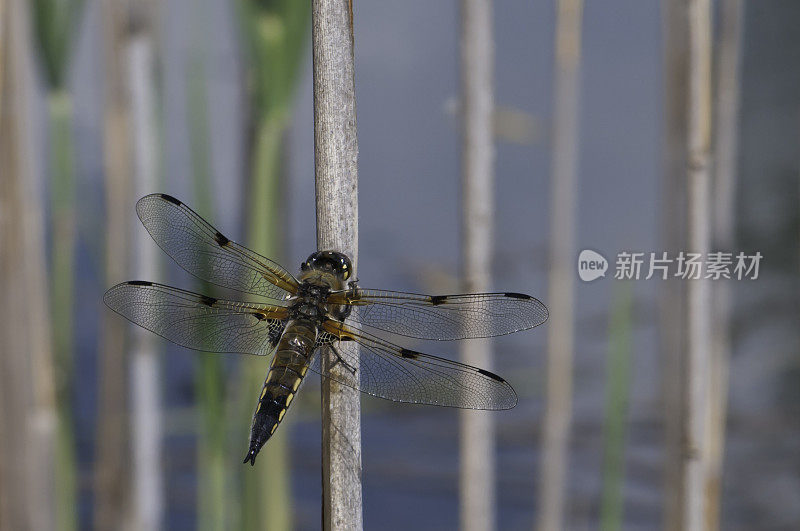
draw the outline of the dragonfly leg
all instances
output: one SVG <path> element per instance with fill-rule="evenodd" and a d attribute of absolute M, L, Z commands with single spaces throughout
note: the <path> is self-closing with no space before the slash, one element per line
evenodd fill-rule
<path fill-rule="evenodd" d="M 356 368 L 347 363 L 340 354 L 334 345 L 330 345 L 331 351 L 336 355 L 336 359 L 330 367 L 334 367 L 341 362 L 344 367 L 354 375 L 356 374 Z"/>
<path fill-rule="evenodd" d="M 350 292 L 347 296 L 348 300 L 352 302 L 358 299 L 358 287 L 357 283 L 359 279 L 356 278 L 348 282 L 348 287 L 350 288 Z"/>

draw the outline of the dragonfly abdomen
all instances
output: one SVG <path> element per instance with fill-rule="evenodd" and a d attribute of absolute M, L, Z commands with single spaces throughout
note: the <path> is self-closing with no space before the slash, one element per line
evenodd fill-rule
<path fill-rule="evenodd" d="M 288 321 L 276 348 L 254 415 L 251 430 L 249 450 L 244 461 L 254 465 L 255 459 L 261 448 L 274 433 L 289 407 L 309 367 L 316 339 L 316 327 L 313 323 L 301 321 Z"/>

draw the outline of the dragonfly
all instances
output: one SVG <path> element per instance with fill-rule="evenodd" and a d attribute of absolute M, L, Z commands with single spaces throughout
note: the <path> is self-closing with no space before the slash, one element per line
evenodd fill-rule
<path fill-rule="evenodd" d="M 544 304 L 530 295 L 509 292 L 450 295 L 431 295 L 361 288 L 352 277 L 353 267 L 349 256 L 330 249 L 314 252 L 301 265 L 297 277 L 273 261 L 228 238 L 181 201 L 167 194 L 150 194 L 136 202 L 137 216 L 156 243 L 183 269 L 206 282 L 258 298 L 258 302 L 221 299 L 149 281 L 136 280 L 120 283 L 104 293 L 105 304 L 128 320 L 178 345 L 205 352 L 273 355 L 253 417 L 245 462 L 254 465 L 259 451 L 276 430 L 309 370 L 370 395 L 398 402 L 488 410 L 513 409 L 518 397 L 509 382 L 491 371 L 398 346 L 386 335 L 433 340 L 457 340 L 498 336 L 533 328 L 547 321 L 548 311 Z M 331 363 L 322 363 L 323 356 L 330 356 Z"/>

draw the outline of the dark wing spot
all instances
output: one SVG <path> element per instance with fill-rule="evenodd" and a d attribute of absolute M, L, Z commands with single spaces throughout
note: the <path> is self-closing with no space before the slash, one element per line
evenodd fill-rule
<path fill-rule="evenodd" d="M 216 232 L 215 236 L 214 237 L 215 241 L 221 246 L 226 246 L 230 241 L 230 240 L 219 232 Z"/>
<path fill-rule="evenodd" d="M 267 319 L 266 315 L 259 312 L 253 312 L 252 315 L 254 315 L 258 320 L 263 321 Z"/>
<path fill-rule="evenodd" d="M 211 307 L 217 302 L 217 299 L 215 298 L 204 295 L 200 295 L 200 303 L 205 305 Z"/>
<path fill-rule="evenodd" d="M 128 285 L 139 286 L 152 286 L 153 283 L 148 281 L 135 280 L 133 281 L 128 281 L 127 283 Z"/>
<path fill-rule="evenodd" d="M 506 293 L 504 294 L 506 297 L 518 299 L 528 300 L 532 298 L 530 295 L 523 294 L 510 292 L 511 293 Z"/>
<path fill-rule="evenodd" d="M 416 359 L 418 358 L 420 353 L 418 352 L 403 348 L 402 348 L 400 352 L 400 353 L 403 358 Z"/>
<path fill-rule="evenodd" d="M 354 339 L 352 336 L 344 335 L 339 338 L 339 341 L 353 341 Z"/>
<path fill-rule="evenodd" d="M 478 372 L 481 374 L 497 381 L 501 382 L 505 382 L 505 380 L 499 376 L 495 374 L 480 368 L 479 367 Z"/>
<path fill-rule="evenodd" d="M 165 200 L 176 205 L 180 206 L 182 203 L 177 199 L 167 194 L 160 194 L 160 197 Z"/>
<path fill-rule="evenodd" d="M 447 298 L 447 296 L 442 295 L 438 295 L 436 296 L 431 296 L 430 299 L 430 303 L 435 306 L 444 303 Z"/>

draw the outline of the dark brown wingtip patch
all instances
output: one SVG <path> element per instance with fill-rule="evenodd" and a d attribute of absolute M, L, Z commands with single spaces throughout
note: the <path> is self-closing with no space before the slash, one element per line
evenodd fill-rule
<path fill-rule="evenodd" d="M 447 296 L 441 295 L 437 295 L 435 296 L 431 296 L 430 299 L 431 304 L 435 306 L 439 305 L 444 303 L 447 298 Z"/>
<path fill-rule="evenodd" d="M 518 299 L 527 300 L 531 299 L 533 298 L 529 295 L 518 293 L 508 292 L 504 294 L 506 297 Z"/>
<path fill-rule="evenodd" d="M 478 371 L 479 373 L 492 379 L 501 382 L 505 382 L 505 380 L 501 377 L 491 372 L 479 368 Z"/>
<path fill-rule="evenodd" d="M 134 281 L 130 281 L 126 282 L 126 284 L 136 286 L 151 286 L 154 284 L 153 283 L 149 281 L 133 280 Z"/>
<path fill-rule="evenodd" d="M 400 353 L 403 358 L 413 359 L 417 359 L 419 357 L 420 353 L 418 352 L 403 348 L 404 349 L 401 349 Z"/>
<path fill-rule="evenodd" d="M 215 236 L 214 237 L 215 241 L 221 246 L 226 246 L 230 241 L 229 239 L 219 232 L 216 232 Z"/>
<path fill-rule="evenodd" d="M 179 206 L 182 205 L 182 202 L 174 197 L 167 194 L 159 194 L 162 199 L 169 202 Z"/>
<path fill-rule="evenodd" d="M 211 307 L 216 303 L 218 299 L 204 295 L 200 295 L 200 303 L 205 305 Z"/>

